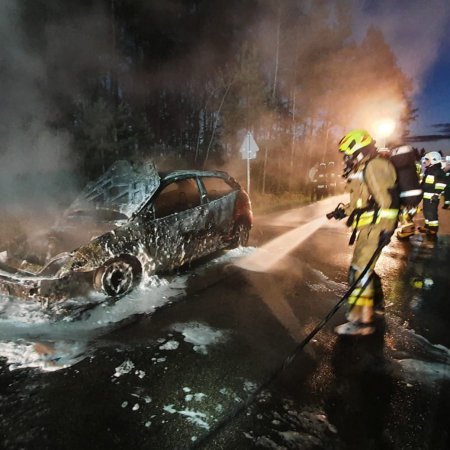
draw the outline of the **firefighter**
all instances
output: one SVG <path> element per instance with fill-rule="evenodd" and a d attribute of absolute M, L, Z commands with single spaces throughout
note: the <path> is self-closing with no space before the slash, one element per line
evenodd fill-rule
<path fill-rule="evenodd" d="M 317 178 L 317 200 L 319 200 L 323 198 L 328 195 L 327 174 L 327 168 L 326 164 L 322 162 L 323 163 L 320 163 L 318 167 Z"/>
<path fill-rule="evenodd" d="M 308 175 L 310 184 L 309 183 L 310 191 L 310 197 L 312 203 L 316 198 L 317 194 L 317 186 L 318 182 L 317 177 L 318 168 L 318 164 L 316 163 L 309 171 Z"/>
<path fill-rule="evenodd" d="M 329 195 L 336 195 L 337 183 L 336 181 L 337 179 L 335 168 L 335 162 L 331 161 L 327 163 L 327 181 L 328 191 Z"/>
<path fill-rule="evenodd" d="M 440 197 L 443 193 L 446 187 L 446 180 L 445 173 L 442 168 L 440 152 L 430 152 L 425 155 L 424 160 L 425 170 L 422 183 L 423 195 L 423 213 L 425 220 L 425 225 L 418 228 L 421 233 L 425 233 L 426 237 L 430 239 L 435 239 L 437 235 L 439 227 L 438 213 L 438 209 Z"/>
<path fill-rule="evenodd" d="M 351 286 L 363 271 L 379 248 L 388 244 L 396 226 L 399 209 L 399 196 L 397 192 L 396 171 L 390 160 L 378 155 L 376 149 L 374 141 L 366 130 L 354 130 L 343 137 L 339 144 L 339 151 L 343 153 L 345 166 L 344 176 L 347 180 L 346 191 L 350 192 L 350 202 L 334 210 L 334 217 L 338 219 L 348 217 L 347 225 L 353 227 L 353 232 L 350 241 L 350 246 L 357 239 L 349 272 L 349 282 Z M 372 261 L 369 271 L 358 283 L 350 294 L 348 301 L 349 310 L 346 315 L 348 322 L 335 328 L 338 335 L 369 335 L 375 331 L 374 320 L 374 303 L 376 295 L 382 296 L 380 277 L 373 271 L 378 257 Z M 381 304 L 376 304 L 376 308 L 381 315 L 384 311 Z"/>
<path fill-rule="evenodd" d="M 443 209 L 449 209 L 450 207 L 450 157 L 448 156 L 447 155 L 445 162 L 446 160 L 446 164 L 444 170 L 446 177 L 446 187 L 444 191 L 444 202 Z"/>

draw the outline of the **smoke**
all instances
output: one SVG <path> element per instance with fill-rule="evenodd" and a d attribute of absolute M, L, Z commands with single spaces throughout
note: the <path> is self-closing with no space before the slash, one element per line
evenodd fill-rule
<path fill-rule="evenodd" d="M 419 89 L 427 70 L 436 58 L 449 16 L 450 7 L 445 0 L 381 2 L 347 0 L 340 3 L 299 1 L 273 2 L 258 1 L 198 2 L 190 6 L 180 0 L 161 2 L 84 2 L 29 2 L 6 0 L 0 3 L 0 80 L 4 91 L 0 108 L 0 188 L 14 205 L 21 189 L 32 204 L 45 190 L 50 198 L 56 193 L 42 184 L 55 172 L 72 172 L 77 162 L 71 149 L 73 136 L 51 126 L 58 118 L 60 104 L 85 100 L 83 91 L 104 81 L 105 91 L 111 86 L 113 70 L 120 84 L 120 95 L 135 105 L 146 104 L 154 107 L 145 126 L 157 135 L 150 144 L 165 152 L 173 135 L 184 133 L 190 137 L 188 150 L 179 150 L 173 162 L 190 152 L 200 155 L 195 162 L 200 166 L 209 153 L 208 166 L 217 165 L 216 156 L 223 151 L 230 173 L 244 179 L 246 167 L 237 154 L 241 142 L 237 132 L 251 128 L 261 150 L 253 164 L 262 166 L 267 149 L 267 181 L 304 176 L 316 160 L 334 159 L 335 141 L 350 127 L 367 127 L 383 113 L 400 119 L 406 108 L 400 80 L 382 82 L 375 68 L 384 63 L 374 48 L 358 53 L 358 70 L 351 70 L 352 52 L 360 50 L 350 42 L 355 37 L 363 42 L 370 24 L 380 28 L 394 50 L 401 67 L 414 81 L 415 90 Z M 190 112 L 202 110 L 210 122 L 217 121 L 214 139 L 206 132 L 197 140 L 195 134 L 199 119 Z M 36 30 L 36 41 L 30 45 L 31 27 Z M 98 136 L 95 119 L 89 131 Z M 231 79 L 233 83 L 228 94 L 223 96 Z M 161 101 L 166 102 L 167 111 L 161 111 Z M 38 19 L 33 23 L 33 5 Z M 239 53 L 246 44 L 247 53 Z M 119 20 L 114 21 L 114 7 Z M 365 59 L 376 61 L 370 66 Z M 223 98 L 223 108 L 217 115 Z M 162 91 L 163 101 L 157 98 Z M 94 87 L 92 97 L 97 98 Z"/>
<path fill-rule="evenodd" d="M 413 81 L 416 93 L 423 87 L 425 76 L 444 49 L 443 44 L 448 32 L 450 24 L 450 3 L 446 0 L 380 0 L 376 2 L 368 0 L 353 0 L 356 13 L 356 26 L 355 33 L 361 37 L 369 25 L 374 25 L 381 29 L 387 41 L 393 48 L 401 68 Z"/>
<path fill-rule="evenodd" d="M 10 212 L 14 209 L 17 214 L 23 208 L 28 208 L 35 204 L 39 208 L 48 206 L 47 200 L 54 199 L 69 189 L 71 184 L 66 175 L 64 180 L 60 179 L 60 186 L 54 186 L 53 174 L 71 169 L 70 150 L 70 137 L 65 133 L 55 132 L 48 124 L 54 118 L 51 104 L 41 91 L 40 86 L 46 76 L 46 67 L 42 60 L 30 51 L 26 44 L 25 36 L 21 32 L 19 3 L 13 0 L 5 0 L 0 3 L 0 83 L 2 90 L 2 100 L 0 104 L 0 189 L 1 195 L 0 204 Z M 45 214 L 46 210 L 40 212 Z"/>
<path fill-rule="evenodd" d="M 77 172 L 80 162 L 73 146 L 73 135 L 70 130 L 57 126 L 61 120 L 67 121 L 67 111 L 61 105 L 71 105 L 83 99 L 83 88 L 92 71 L 105 74 L 112 63 L 109 52 L 111 44 L 108 32 L 106 15 L 100 7 L 80 8 L 71 4 L 62 5 L 14 0 L 1 0 L 0 5 L 0 81 L 2 89 L 2 99 L 0 105 L 0 208 L 2 215 L 0 238 L 7 239 L 19 228 L 28 234 L 41 227 L 46 228 L 53 223 L 78 192 L 82 182 Z"/>

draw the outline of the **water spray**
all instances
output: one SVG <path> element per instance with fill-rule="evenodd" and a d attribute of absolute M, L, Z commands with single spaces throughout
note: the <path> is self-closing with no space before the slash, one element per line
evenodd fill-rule
<path fill-rule="evenodd" d="M 301 244 L 326 223 L 326 218 L 319 217 L 288 232 L 276 238 L 259 248 L 252 254 L 236 262 L 235 265 L 246 270 L 258 272 L 268 272 L 281 260 L 295 248 Z"/>

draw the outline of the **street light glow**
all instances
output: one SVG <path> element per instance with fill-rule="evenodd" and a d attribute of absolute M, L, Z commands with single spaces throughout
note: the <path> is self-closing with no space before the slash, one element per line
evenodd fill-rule
<path fill-rule="evenodd" d="M 378 121 L 375 125 L 376 129 L 376 133 L 379 138 L 386 138 L 390 136 L 394 131 L 395 127 L 395 121 L 391 119 L 386 118 Z"/>

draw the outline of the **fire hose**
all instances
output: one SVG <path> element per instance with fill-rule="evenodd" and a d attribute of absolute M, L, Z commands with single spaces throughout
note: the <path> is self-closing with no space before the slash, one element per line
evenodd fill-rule
<path fill-rule="evenodd" d="M 218 432 L 224 428 L 247 409 L 256 399 L 259 393 L 273 382 L 289 365 L 300 352 L 328 322 L 348 298 L 356 287 L 363 279 L 380 254 L 384 245 L 379 245 L 374 252 L 369 261 L 363 270 L 339 300 L 315 327 L 295 348 L 291 353 L 275 371 L 271 374 L 269 378 L 265 381 L 253 392 L 248 396 L 246 400 L 215 425 L 209 433 L 203 437 L 200 438 L 189 448 L 196 449 L 204 447 Z M 359 291 L 360 294 L 366 287 L 371 277 L 366 277 Z M 356 299 L 355 302 L 350 308 L 356 303 Z"/>

